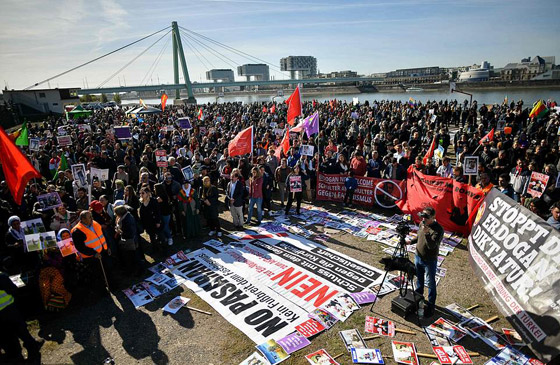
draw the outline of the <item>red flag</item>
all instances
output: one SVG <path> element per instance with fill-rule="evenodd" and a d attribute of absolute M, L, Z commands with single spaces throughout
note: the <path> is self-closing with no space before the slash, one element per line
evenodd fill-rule
<path fill-rule="evenodd" d="M 492 141 L 494 137 L 494 128 L 478 142 L 480 143 L 478 144 L 482 144 L 489 141 Z"/>
<path fill-rule="evenodd" d="M 18 148 L 5 132 L 3 128 L 0 127 L 0 160 L 7 184 L 16 204 L 20 205 L 25 188 L 29 180 L 33 178 L 41 178 L 41 174 L 36 170 L 27 158 Z"/>
<path fill-rule="evenodd" d="M 263 149 L 267 151 L 268 151 L 269 144 L 269 140 L 267 138 L 266 145 L 264 145 Z"/>
<path fill-rule="evenodd" d="M 263 106 L 262 111 L 262 113 L 268 113 L 267 107 L 265 106 Z"/>
<path fill-rule="evenodd" d="M 166 103 L 168 99 L 168 96 L 164 93 L 163 95 L 162 93 L 161 99 L 161 103 L 162 111 L 166 110 L 165 109 Z"/>
<path fill-rule="evenodd" d="M 314 98 L 312 102 L 313 108 L 317 107 L 316 106 L 316 101 Z"/>
<path fill-rule="evenodd" d="M 274 103 L 270 109 L 270 113 L 273 114 L 274 114 L 276 110 L 276 106 Z"/>
<path fill-rule="evenodd" d="M 229 142 L 228 147 L 229 156 L 233 157 L 239 155 L 250 154 L 253 149 L 253 126 L 247 128 L 236 135 L 234 139 Z"/>
<path fill-rule="evenodd" d="M 290 148 L 289 129 L 288 127 L 286 131 L 286 132 L 280 144 L 276 150 L 275 155 L 280 161 L 281 155 L 282 150 L 286 156 Z"/>
<path fill-rule="evenodd" d="M 287 121 L 289 125 L 293 126 L 296 117 L 302 114 L 301 95 L 300 97 L 299 85 L 294 91 L 290 97 L 285 101 L 288 105 L 287 117 Z"/>
<path fill-rule="evenodd" d="M 203 113 L 202 108 L 200 108 L 198 114 L 198 120 L 204 121 L 202 120 L 204 120 L 204 116 Z"/>
<path fill-rule="evenodd" d="M 436 140 L 435 135 L 433 139 L 433 140 L 426 154 L 423 159 L 423 162 L 426 166 L 427 162 L 427 159 L 433 157 L 436 143 Z"/>

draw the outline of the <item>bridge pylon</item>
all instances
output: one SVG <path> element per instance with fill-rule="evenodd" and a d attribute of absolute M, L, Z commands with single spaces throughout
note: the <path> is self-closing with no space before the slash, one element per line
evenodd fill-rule
<path fill-rule="evenodd" d="M 193 93 L 192 85 L 190 80 L 186 61 L 182 45 L 179 29 L 176 21 L 172 21 L 172 26 L 173 57 L 174 79 L 174 84 L 179 84 L 179 60 L 180 62 L 183 75 L 185 83 L 185 87 L 187 91 L 188 95 L 186 102 L 190 104 L 196 104 L 196 100 Z M 176 89 L 176 93 L 175 104 L 179 104 L 182 102 L 180 98 L 180 89 Z"/>

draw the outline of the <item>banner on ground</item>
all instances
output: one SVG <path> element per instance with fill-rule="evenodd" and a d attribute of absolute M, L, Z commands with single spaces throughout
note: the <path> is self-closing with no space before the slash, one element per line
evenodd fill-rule
<path fill-rule="evenodd" d="M 187 279 L 185 285 L 222 314 L 227 320 L 246 334 L 258 344 L 270 339 L 281 338 L 293 332 L 296 326 L 308 320 L 308 313 L 320 307 L 328 307 L 332 300 L 341 295 L 360 292 L 381 282 L 383 271 L 293 234 L 287 234 L 280 236 L 270 234 L 260 239 L 246 242 L 199 250 L 188 255 L 191 261 L 176 268 L 174 273 Z"/>
<path fill-rule="evenodd" d="M 493 189 L 488 194 L 478 210 L 469 239 L 469 249 L 471 266 L 483 281 L 486 289 L 502 314 L 512 323 L 537 356 L 544 361 L 549 361 L 560 353 L 560 233 L 549 225 L 542 219 L 497 190 Z"/>
<path fill-rule="evenodd" d="M 435 176 L 425 175 L 414 169 L 408 172 L 406 183 L 406 190 L 402 200 L 397 202 L 397 206 L 406 214 L 411 214 L 415 222 L 419 222 L 418 213 L 422 211 L 426 206 L 430 206 L 436 209 L 436 218 L 445 230 L 466 235 L 470 233 L 469 217 L 484 197 L 483 193 L 478 189 L 469 185 L 458 182 L 450 178 L 446 178 Z"/>
<path fill-rule="evenodd" d="M 392 208 L 396 206 L 396 201 L 402 199 L 404 191 L 405 181 L 383 179 L 368 177 L 356 177 L 358 183 L 358 187 L 354 193 L 353 198 L 354 203 L 367 206 L 372 206 L 376 203 L 383 208 Z M 317 200 L 322 200 L 343 202 L 346 190 L 345 184 L 346 175 L 338 174 L 327 174 L 319 173 L 317 180 Z"/>

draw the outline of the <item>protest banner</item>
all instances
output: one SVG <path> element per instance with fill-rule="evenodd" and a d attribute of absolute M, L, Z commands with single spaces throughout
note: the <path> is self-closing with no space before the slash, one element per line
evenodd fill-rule
<path fill-rule="evenodd" d="M 46 211 L 50 209 L 54 209 L 57 207 L 62 205 L 62 202 L 58 192 L 51 192 L 53 193 L 49 193 L 37 196 L 37 200 L 39 203 L 41 212 L 42 211 Z"/>
<path fill-rule="evenodd" d="M 131 131 L 129 126 L 122 126 L 118 127 L 116 126 L 112 129 L 114 129 L 114 135 L 117 139 L 122 140 L 130 139 L 132 138 Z"/>
<path fill-rule="evenodd" d="M 415 169 L 408 172 L 408 177 L 406 181 L 406 192 L 403 199 L 397 202 L 397 206 L 406 214 L 411 214 L 415 222 L 421 221 L 417 214 L 423 210 L 426 205 L 430 205 L 436 209 L 436 218 L 445 230 L 466 235 L 470 233 L 471 224 L 469 218 L 484 196 L 480 190 L 467 184 L 458 182 L 453 179 L 436 176 L 425 175 Z"/>
<path fill-rule="evenodd" d="M 560 294 L 557 289 L 560 282 L 560 273 L 557 266 L 560 261 L 560 233 L 549 225 L 542 219 L 497 190 L 493 189 L 489 192 L 478 210 L 469 239 L 469 258 L 476 275 L 480 277 L 496 306 L 514 327 L 536 355 L 542 360 L 548 362 L 560 353 L 560 336 L 558 336 L 560 325 L 560 314 L 559 310 Z"/>
<path fill-rule="evenodd" d="M 72 145 L 72 141 L 71 136 L 65 135 L 63 136 L 57 136 L 58 145 L 61 146 L 65 146 Z"/>
<path fill-rule="evenodd" d="M 255 342 L 260 343 L 269 338 L 282 338 L 298 328 L 306 338 L 312 331 L 321 331 L 320 327 L 304 324 L 309 320 L 307 313 L 329 305 L 334 300 L 345 299 L 346 294 L 363 291 L 381 280 L 382 271 L 316 243 L 289 233 L 282 236 L 273 236 L 243 243 L 243 245 L 214 247 L 212 251 L 204 248 L 187 256 L 192 260 L 177 267 L 173 272 L 187 280 L 185 285 L 222 314 L 231 323 L 245 333 Z"/>
<path fill-rule="evenodd" d="M 376 203 L 383 208 L 394 208 L 396 201 L 402 199 L 405 183 L 405 181 L 391 180 L 366 177 L 355 177 L 358 181 L 358 187 L 354 194 L 353 203 L 368 206 L 372 206 Z M 340 174 L 327 174 L 319 173 L 317 180 L 317 200 L 322 200 L 343 202 L 346 189 L 344 184 L 347 176 Z"/>
<path fill-rule="evenodd" d="M 104 181 L 109 180 L 109 169 L 100 169 L 92 167 L 91 166 L 90 171 L 91 179 L 97 178 L 100 181 Z"/>
<path fill-rule="evenodd" d="M 527 187 L 527 193 L 536 198 L 540 198 L 544 192 L 548 183 L 550 176 L 546 175 L 547 174 L 540 173 L 533 171 L 531 175 L 530 180 Z"/>
<path fill-rule="evenodd" d="M 167 154 L 165 150 L 157 150 L 153 153 L 155 153 L 156 165 L 158 168 L 167 167 L 168 165 Z"/>
<path fill-rule="evenodd" d="M 192 181 L 194 178 L 194 173 L 191 166 L 186 166 L 181 170 L 183 174 L 185 181 Z"/>
<path fill-rule="evenodd" d="M 314 154 L 314 147 L 316 146 L 310 145 L 301 145 L 299 151 L 301 155 L 311 156 L 311 158 Z"/>

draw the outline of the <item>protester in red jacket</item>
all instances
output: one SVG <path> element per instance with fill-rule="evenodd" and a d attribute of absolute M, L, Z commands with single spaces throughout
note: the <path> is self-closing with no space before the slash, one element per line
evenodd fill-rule
<path fill-rule="evenodd" d="M 354 174 L 354 176 L 365 176 L 367 169 L 367 164 L 363 156 L 361 151 L 357 151 L 354 158 L 351 161 L 350 167 Z"/>

